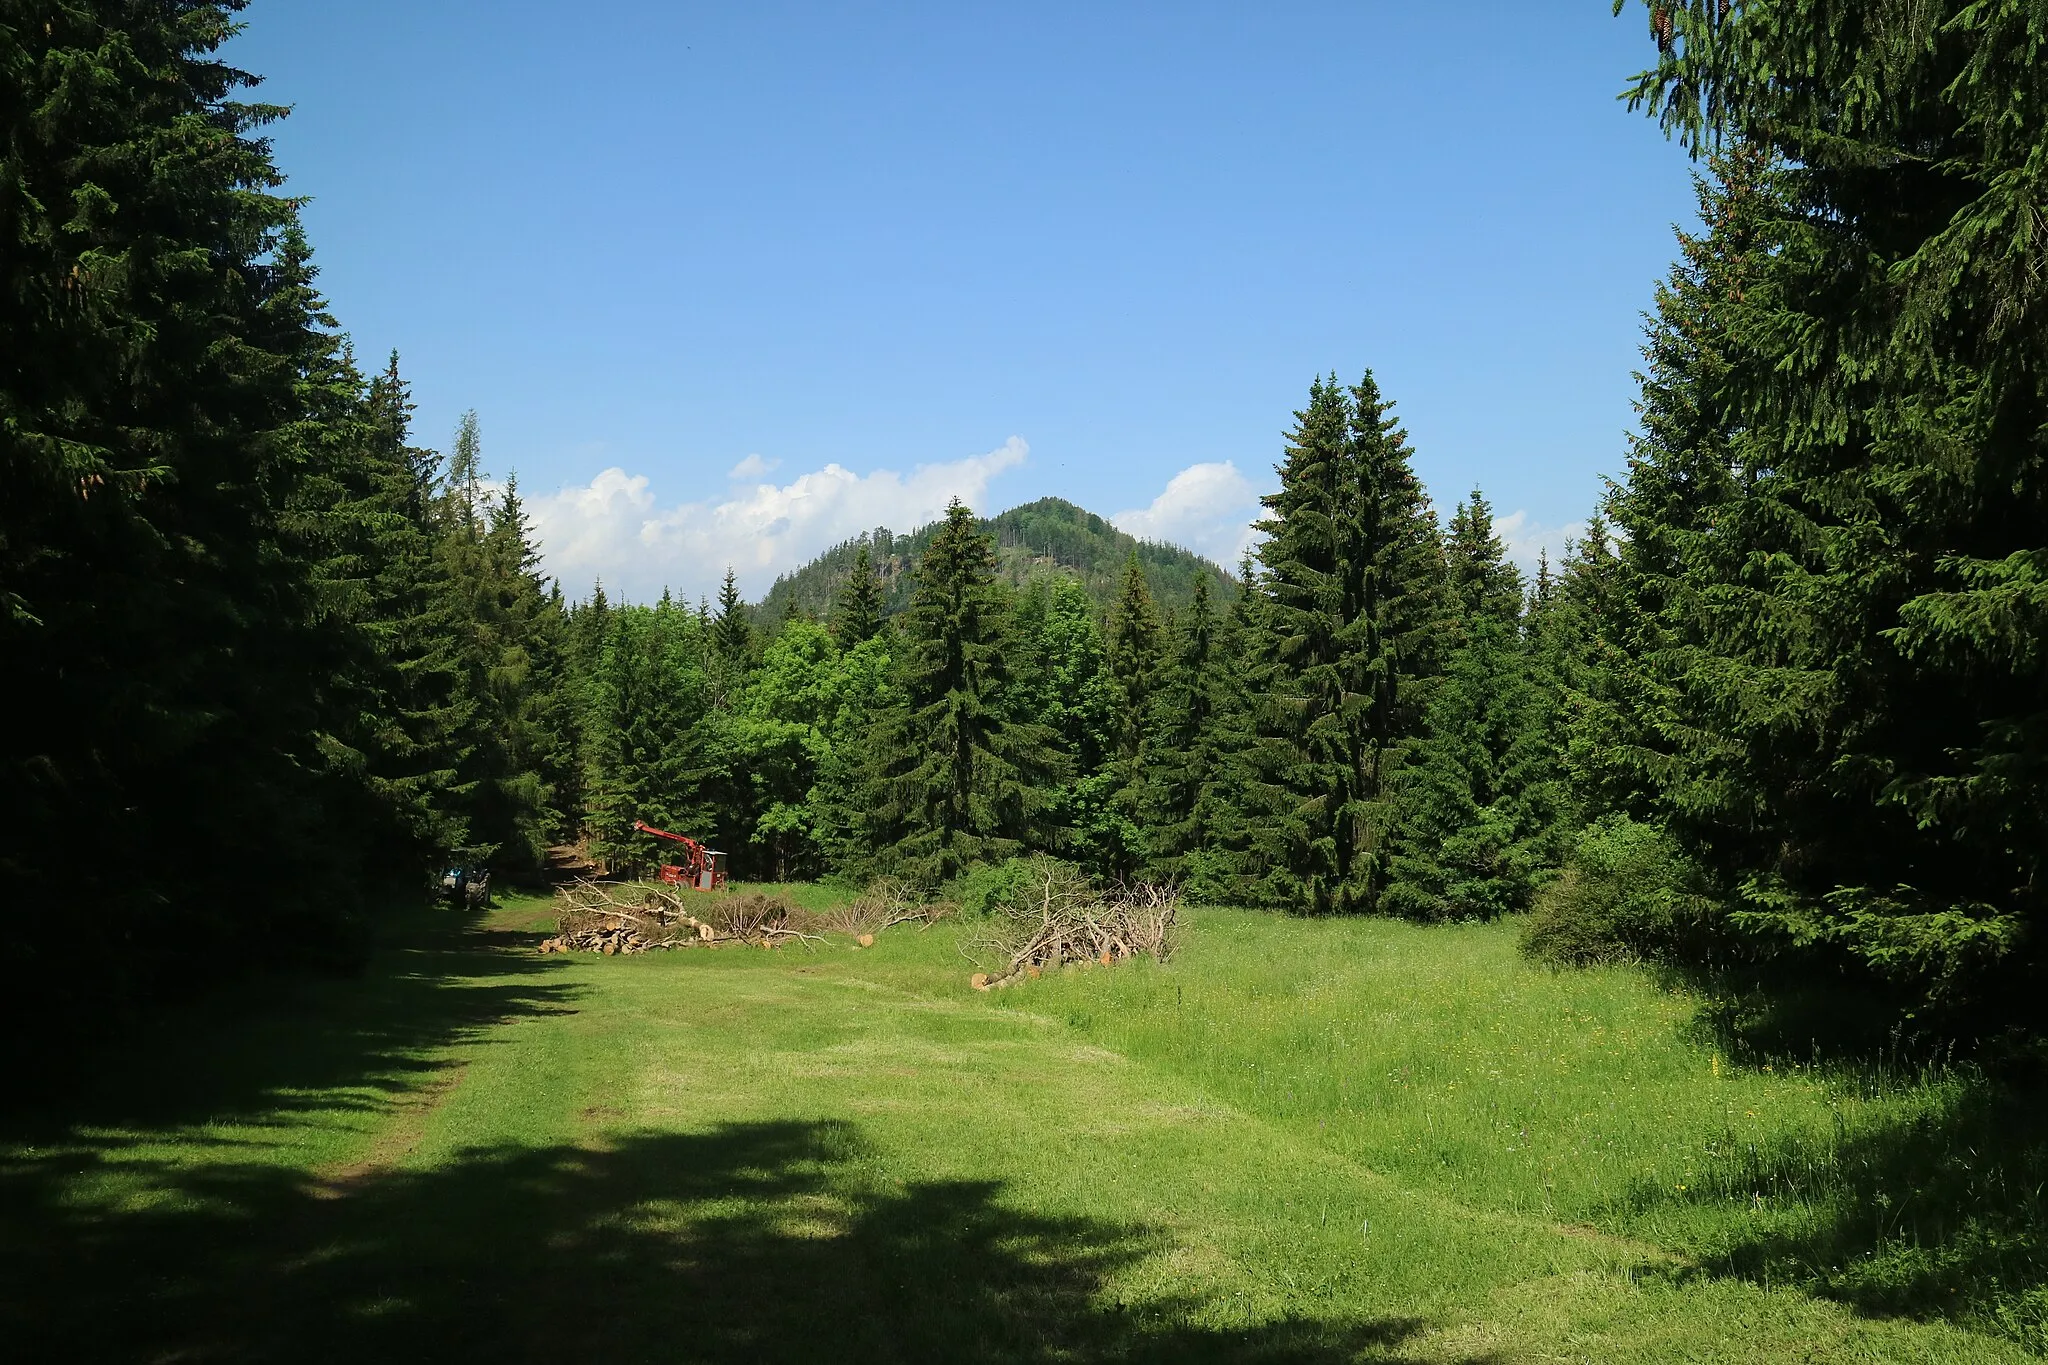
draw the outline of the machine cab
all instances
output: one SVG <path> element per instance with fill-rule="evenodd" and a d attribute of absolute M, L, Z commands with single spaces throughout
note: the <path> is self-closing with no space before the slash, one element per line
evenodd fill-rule
<path fill-rule="evenodd" d="M 660 880 L 666 884 L 683 886 L 702 891 L 722 890 L 727 883 L 726 853 L 706 848 L 684 864 L 663 864 L 658 869 Z"/>

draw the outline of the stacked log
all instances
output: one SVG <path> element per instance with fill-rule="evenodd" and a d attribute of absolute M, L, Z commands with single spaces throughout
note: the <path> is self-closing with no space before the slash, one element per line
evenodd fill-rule
<path fill-rule="evenodd" d="M 542 954 L 581 952 L 616 955 L 735 943 L 772 947 L 790 941 L 819 940 L 792 922 L 798 912 L 788 901 L 758 893 L 712 896 L 667 885 L 643 884 L 618 885 L 582 880 L 560 889 L 561 909 L 557 934 L 537 946 Z"/>

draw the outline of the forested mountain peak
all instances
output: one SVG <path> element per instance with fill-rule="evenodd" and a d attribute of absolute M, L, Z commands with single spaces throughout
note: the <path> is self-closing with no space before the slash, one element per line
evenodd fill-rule
<path fill-rule="evenodd" d="M 975 522 L 978 529 L 995 537 L 999 577 L 1015 587 L 1041 576 L 1072 578 L 1082 584 L 1099 608 L 1106 610 L 1116 594 L 1126 562 L 1134 552 L 1160 605 L 1178 609 L 1193 599 L 1196 581 L 1207 578 L 1212 599 L 1224 604 L 1234 599 L 1237 583 L 1225 570 L 1200 555 L 1177 546 L 1138 540 L 1099 516 L 1059 497 L 1046 497 Z M 763 626 L 782 620 L 792 600 L 799 611 L 821 618 L 829 614 L 835 598 L 854 571 L 860 550 L 866 546 L 883 588 L 883 611 L 892 616 L 908 603 L 912 589 L 911 570 L 945 522 L 941 520 L 900 535 L 881 527 L 833 546 L 807 564 L 778 578 L 754 612 Z"/>

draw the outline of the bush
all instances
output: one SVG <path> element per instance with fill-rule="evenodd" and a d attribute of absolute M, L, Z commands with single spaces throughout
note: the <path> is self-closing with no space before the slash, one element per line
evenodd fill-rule
<path fill-rule="evenodd" d="M 998 913 L 1018 900 L 1026 890 L 1037 882 L 1041 864 L 1053 864 L 1055 860 L 1041 857 L 1007 859 L 1001 862 L 978 864 L 967 870 L 948 887 L 945 899 L 958 905 L 963 916 L 973 918 L 984 918 Z"/>
<path fill-rule="evenodd" d="M 1208 906 L 1241 905 L 1252 899 L 1235 854 L 1221 850 L 1198 849 L 1189 853 L 1183 861 L 1178 882 L 1184 899 L 1190 904 Z"/>
<path fill-rule="evenodd" d="M 1523 932 L 1522 947 L 1531 958 L 1571 965 L 1651 959 L 1703 921 L 1711 905 L 1702 894 L 1700 873 L 1661 827 L 1611 815 L 1582 830 L 1560 874 L 1539 892 Z"/>

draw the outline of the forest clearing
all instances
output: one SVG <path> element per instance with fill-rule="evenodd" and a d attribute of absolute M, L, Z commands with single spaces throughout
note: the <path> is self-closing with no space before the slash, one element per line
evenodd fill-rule
<path fill-rule="evenodd" d="M 811 950 L 538 955 L 555 906 L 517 899 L 463 930 L 417 928 L 358 980 L 280 985 L 265 1006 L 208 1006 L 133 1041 L 69 1101 L 66 1120 L 6 1132 L 7 1337 L 29 1358 L 206 1361 L 408 1359 L 773 1361 L 814 1359 L 822 1340 L 844 1360 L 1987 1361 L 2030 1358 L 1998 1325 L 2022 1329 L 2027 1305 L 1999 1297 L 2000 1272 L 2024 1262 L 2032 1210 L 2004 1193 L 2039 1183 L 2040 1132 L 1970 1072 L 1734 1052 L 1698 998 L 1624 966 L 1560 973 L 1518 956 L 1511 923 L 1437 927 L 1198 910 L 1174 960 L 1058 971 L 999 994 L 968 989 L 958 922 L 895 926 L 864 951 L 843 935 Z M 1975 1149 L 1968 1177 L 1946 1153 Z"/>
<path fill-rule="evenodd" d="M 271 1361 L 1662 1362 L 2011 1360 L 2048 1354 L 2048 87 L 2048 0 L 1590 0 L 1583 6 L 887 6 L 265 4 L 244 0 L 0 1 L 0 904 L 11 912 L 0 1027 L 16 1063 L 0 1113 L 0 1342 L 11 1359 L 211 1365 Z"/>

